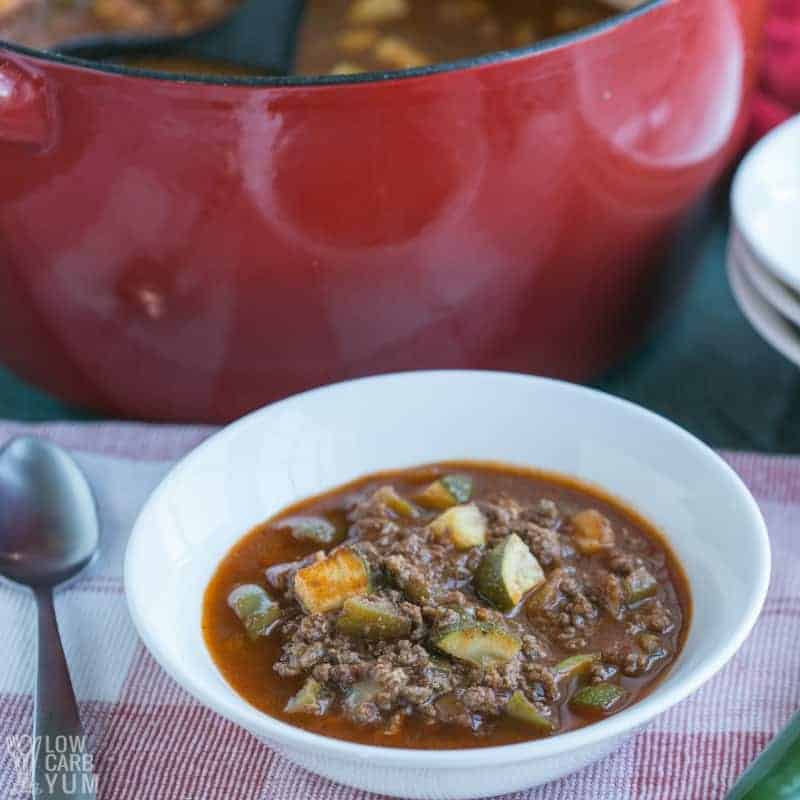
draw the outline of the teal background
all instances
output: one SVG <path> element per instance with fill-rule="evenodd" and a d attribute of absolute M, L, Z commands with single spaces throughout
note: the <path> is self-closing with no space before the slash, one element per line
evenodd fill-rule
<path fill-rule="evenodd" d="M 719 206 L 713 222 L 702 231 L 698 258 L 692 268 L 688 289 L 644 347 L 613 372 L 596 383 L 597 387 L 638 403 L 668 417 L 715 447 L 773 452 L 795 452 L 800 450 L 800 372 L 759 338 L 736 307 L 727 284 L 725 272 L 725 248 L 727 236 L 727 209 Z M 89 412 L 67 406 L 26 384 L 0 367 L 0 417 L 30 421 L 96 418 Z"/>

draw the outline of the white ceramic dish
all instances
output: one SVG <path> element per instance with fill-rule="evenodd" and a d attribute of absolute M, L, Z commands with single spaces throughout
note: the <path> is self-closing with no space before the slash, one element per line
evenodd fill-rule
<path fill-rule="evenodd" d="M 800 291 L 800 114 L 779 126 L 754 147 L 745 158 L 737 171 L 732 190 L 732 206 L 735 223 L 758 261 L 795 290 Z"/>
<path fill-rule="evenodd" d="M 304 767 L 348 785 L 408 798 L 476 798 L 514 791 L 556 779 L 612 752 L 629 734 L 696 690 L 730 660 L 753 626 L 765 598 L 770 570 L 769 544 L 758 506 L 735 473 L 707 447 L 671 423 L 636 406 L 588 389 L 534 377 L 484 372 L 431 372 L 393 375 L 340 384 L 303 394 L 260 410 L 220 432 L 184 459 L 168 476 L 146 504 L 133 530 L 126 556 L 125 584 L 131 615 L 147 647 L 166 671 L 201 702 L 258 736 Z M 223 680 L 204 645 L 200 628 L 202 596 L 210 577 L 227 550 L 252 526 L 296 500 L 377 470 L 458 458 L 491 459 L 546 468 L 598 484 L 634 506 L 666 532 L 685 568 L 694 594 L 693 620 L 686 647 L 671 672 L 652 694 L 634 706 L 599 723 L 549 739 L 504 747 L 441 752 L 370 747 L 317 736 L 268 717 L 246 703 Z"/>
<path fill-rule="evenodd" d="M 729 281 L 734 297 L 742 312 L 753 327 L 767 343 L 796 365 L 800 367 L 800 333 L 796 327 L 777 310 L 760 294 L 737 258 L 735 250 L 730 250 L 728 258 L 728 271 Z"/>
<path fill-rule="evenodd" d="M 760 264 L 749 250 L 740 232 L 734 228 L 731 233 L 731 238 L 729 248 L 729 257 L 733 258 L 759 294 L 782 315 L 795 325 L 800 327 L 800 295 L 780 280 L 771 272 Z"/>

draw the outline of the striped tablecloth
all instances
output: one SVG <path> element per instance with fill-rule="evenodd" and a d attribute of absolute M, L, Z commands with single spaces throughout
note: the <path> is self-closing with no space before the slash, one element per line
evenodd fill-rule
<path fill-rule="evenodd" d="M 13 434 L 23 432 L 46 436 L 73 450 L 92 482 L 99 501 L 104 551 L 90 573 L 57 596 L 57 611 L 84 723 L 94 750 L 100 800 L 366 800 L 370 795 L 330 783 L 287 762 L 248 734 L 197 704 L 161 671 L 138 640 L 127 614 L 121 583 L 122 558 L 127 537 L 138 509 L 171 463 L 208 435 L 210 429 L 116 424 L 58 424 L 35 427 L 0 423 L 0 444 Z M 751 488 L 767 519 L 774 553 L 774 575 L 765 610 L 748 642 L 725 670 L 690 699 L 663 715 L 609 758 L 559 782 L 516 795 L 527 800 L 710 800 L 722 798 L 737 776 L 800 705 L 800 459 L 726 453 L 727 459 Z M 26 592 L 5 584 L 0 587 L 0 798 L 12 797 L 17 773 L 6 743 L 31 731 L 35 650 L 33 602 Z"/>

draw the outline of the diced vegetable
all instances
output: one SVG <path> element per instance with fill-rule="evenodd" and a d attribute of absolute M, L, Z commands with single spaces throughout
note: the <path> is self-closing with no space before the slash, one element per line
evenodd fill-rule
<path fill-rule="evenodd" d="M 637 638 L 639 646 L 644 653 L 648 655 L 653 655 L 663 650 L 662 642 L 658 636 L 654 634 L 645 632 L 640 634 Z"/>
<path fill-rule="evenodd" d="M 345 601 L 341 612 L 336 622 L 337 632 L 348 636 L 372 640 L 386 640 L 403 638 L 411 632 L 411 620 L 400 612 L 396 605 L 386 600 L 367 597 L 353 597 Z"/>
<path fill-rule="evenodd" d="M 262 587 L 252 584 L 246 584 L 238 587 L 232 591 L 228 597 L 228 604 L 242 622 L 249 638 L 254 641 L 261 636 L 267 635 L 271 626 L 281 616 L 281 610 L 278 604 L 274 602 Z"/>
<path fill-rule="evenodd" d="M 373 499 L 384 505 L 399 516 L 413 518 L 417 516 L 417 509 L 406 499 L 399 495 L 393 487 L 389 486 L 384 486 L 377 491 L 373 497 Z"/>
<path fill-rule="evenodd" d="M 332 544 L 340 537 L 340 533 L 334 524 L 323 517 L 301 517 L 289 521 L 288 524 L 294 538 L 300 540 L 307 540 L 323 546 Z"/>
<path fill-rule="evenodd" d="M 504 708 L 505 713 L 515 719 L 524 722 L 543 734 L 551 733 L 555 731 L 557 727 L 553 719 L 543 714 L 534 706 L 521 691 L 516 690 L 506 704 Z"/>
<path fill-rule="evenodd" d="M 590 556 L 613 547 L 615 543 L 614 533 L 610 522 L 603 514 L 593 509 L 587 509 L 573 516 L 571 521 L 574 529 L 573 540 L 580 553 Z"/>
<path fill-rule="evenodd" d="M 511 611 L 527 592 L 545 581 L 544 573 L 538 561 L 527 546 L 517 534 L 511 534 L 483 555 L 475 575 L 477 590 L 482 597 L 502 611 Z"/>
<path fill-rule="evenodd" d="M 384 562 L 384 569 L 391 584 L 400 589 L 409 601 L 419 605 L 426 605 L 430 603 L 432 592 L 422 573 L 409 567 L 409 561 L 403 557 L 391 558 Z"/>
<path fill-rule="evenodd" d="M 431 590 L 424 580 L 415 576 L 411 576 L 404 581 L 401 589 L 410 602 L 420 605 L 425 605 L 429 603 L 431 599 Z"/>
<path fill-rule="evenodd" d="M 560 584 L 563 574 L 562 570 L 554 570 L 547 579 L 532 595 L 525 605 L 529 613 L 535 613 L 543 609 L 548 610 L 556 607 L 561 599 Z"/>
<path fill-rule="evenodd" d="M 348 14 L 350 21 L 356 24 L 379 24 L 403 18 L 409 14 L 408 0 L 357 0 L 350 7 Z"/>
<path fill-rule="evenodd" d="M 600 655 L 595 652 L 590 654 L 580 654 L 569 657 L 560 662 L 553 668 L 557 679 L 570 678 L 587 675 L 593 665 L 600 660 Z"/>
<path fill-rule="evenodd" d="M 372 702 L 379 692 L 381 687 L 377 682 L 370 680 L 366 680 L 361 682 L 354 684 L 347 694 L 344 700 L 345 707 L 352 709 L 360 705 L 365 702 Z"/>
<path fill-rule="evenodd" d="M 449 722 L 460 721 L 471 716 L 463 702 L 453 691 L 442 695 L 436 699 L 434 704 L 438 715 L 441 720 L 445 722 Z"/>
<path fill-rule="evenodd" d="M 440 510 L 445 510 L 459 504 L 467 503 L 471 497 L 472 489 L 472 479 L 468 476 L 455 474 L 445 476 L 431 484 L 416 497 L 417 502 L 425 507 Z"/>
<path fill-rule="evenodd" d="M 294 578 L 294 594 L 308 613 L 323 613 L 340 608 L 348 598 L 365 594 L 369 591 L 369 573 L 367 565 L 363 558 L 350 548 L 344 547 L 335 551 L 327 557 L 297 571 Z"/>
<path fill-rule="evenodd" d="M 469 622 L 464 622 L 446 629 L 433 637 L 433 645 L 442 652 L 480 667 L 487 667 L 494 664 L 507 662 L 519 652 L 521 645 L 519 638 L 510 632 L 492 624 Z"/>
<path fill-rule="evenodd" d="M 463 474 L 453 474 L 444 476 L 441 480 L 442 485 L 455 499 L 459 503 L 465 503 L 469 501 L 472 495 L 473 481 L 471 477 Z"/>
<path fill-rule="evenodd" d="M 601 683 L 586 686 L 578 690 L 570 701 L 570 706 L 576 713 L 588 715 L 597 715 L 609 712 L 625 697 L 626 692 L 616 685 L 607 683 Z"/>
<path fill-rule="evenodd" d="M 625 604 L 625 593 L 619 576 L 609 573 L 605 579 L 602 596 L 605 603 L 610 613 L 615 619 L 620 620 L 623 616 Z"/>
<path fill-rule="evenodd" d="M 658 583 L 655 577 L 644 567 L 640 566 L 623 579 L 623 585 L 626 601 L 632 604 L 654 595 L 658 589 Z"/>
<path fill-rule="evenodd" d="M 468 549 L 486 544 L 487 530 L 488 526 L 485 518 L 476 505 L 472 504 L 453 506 L 435 519 L 430 525 L 432 531 L 438 538 L 449 538 L 457 549 Z"/>
<path fill-rule="evenodd" d="M 348 53 L 361 53 L 371 48 L 377 41 L 379 37 L 379 32 L 374 28 L 355 28 L 346 30 L 337 37 L 337 45 L 344 51 Z"/>
<path fill-rule="evenodd" d="M 367 69 L 357 63 L 349 61 L 339 61 L 334 65 L 329 74 L 334 75 L 349 75 L 356 74 L 368 71 Z"/>
<path fill-rule="evenodd" d="M 373 50 L 376 59 L 393 68 L 404 69 L 427 65 L 431 59 L 426 53 L 413 45 L 405 39 L 397 36 L 384 36 L 376 45 Z"/>
<path fill-rule="evenodd" d="M 323 715 L 326 711 L 329 704 L 330 700 L 325 694 L 321 685 L 313 678 L 308 678 L 298 692 L 288 702 L 285 708 L 285 713 L 296 714 L 302 714 Z"/>

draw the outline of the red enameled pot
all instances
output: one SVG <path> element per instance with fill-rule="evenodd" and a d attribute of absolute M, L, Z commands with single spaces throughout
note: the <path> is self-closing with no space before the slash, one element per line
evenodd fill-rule
<path fill-rule="evenodd" d="M 668 246 L 687 211 L 726 165 L 742 139 L 764 8 L 764 0 L 656 0 L 622 18 L 523 50 L 391 76 L 306 79 L 211 80 L 160 78 L 48 55 L 0 43 L 0 357 L 18 374 L 75 403 L 126 416 L 219 422 L 298 390 L 353 376 L 412 368 L 469 367 L 519 370 L 579 379 L 595 374 L 629 346 L 650 312 Z"/>

